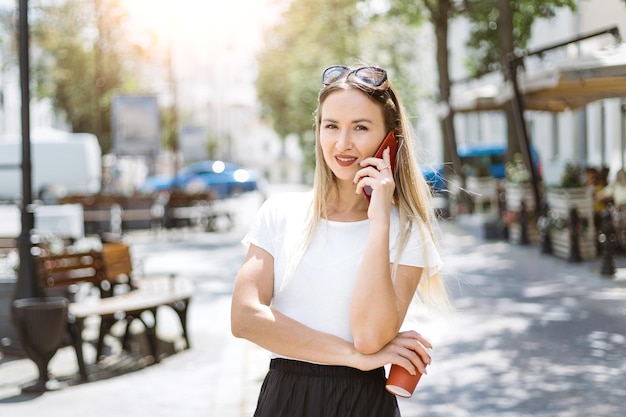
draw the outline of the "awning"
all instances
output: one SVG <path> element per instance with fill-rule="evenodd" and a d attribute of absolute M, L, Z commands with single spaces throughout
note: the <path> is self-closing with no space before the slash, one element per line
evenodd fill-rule
<path fill-rule="evenodd" d="M 503 87 L 502 81 L 496 82 L 488 83 L 471 88 L 465 89 L 455 94 L 454 88 L 450 101 L 450 106 L 456 113 L 486 111 L 502 110 L 503 103 L 498 98 Z"/>
<path fill-rule="evenodd" d="M 552 69 L 539 73 L 522 76 L 520 80 L 520 90 L 523 96 L 524 106 L 526 110 L 538 110 L 558 112 L 568 109 L 576 109 L 598 100 L 621 97 L 626 97 L 626 43 L 618 46 L 604 49 L 578 59 L 574 59 L 562 62 Z"/>
<path fill-rule="evenodd" d="M 550 68 L 545 61 L 540 61 L 541 67 L 536 72 L 524 59 L 532 56 L 541 58 L 547 52 L 597 36 L 611 34 L 616 38 L 619 33 L 615 27 L 533 51 L 528 51 L 523 55 L 508 54 L 507 58 L 508 72 L 515 75 L 505 85 L 504 81 L 480 80 L 481 86 L 453 84 L 448 109 L 457 112 L 472 112 L 488 110 L 501 110 L 505 104 L 511 102 L 517 133 L 525 164 L 532 176 L 532 182 L 536 211 L 540 206 L 539 179 L 534 175 L 533 162 L 524 116 L 525 110 L 534 110 L 556 112 L 582 107 L 592 102 L 604 99 L 626 97 L 626 43 L 622 43 L 573 58 L 556 61 Z M 473 85 L 479 80 L 473 80 Z"/>
<path fill-rule="evenodd" d="M 608 47 L 578 58 L 561 61 L 550 68 L 528 73 L 520 72 L 519 83 L 525 110 L 559 112 L 569 109 L 577 109 L 595 101 L 611 98 L 626 97 L 626 42 L 616 46 Z M 450 107 L 456 112 L 471 112 L 493 110 L 501 110 L 505 104 L 511 101 L 513 94 L 512 87 L 501 81 L 492 80 L 473 87 L 454 86 Z"/>

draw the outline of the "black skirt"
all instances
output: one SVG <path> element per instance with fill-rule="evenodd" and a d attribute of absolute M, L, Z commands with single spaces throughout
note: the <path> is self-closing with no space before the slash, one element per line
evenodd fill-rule
<path fill-rule="evenodd" d="M 256 411 L 254 417 L 400 417 L 396 397 L 385 389 L 386 378 L 384 368 L 368 371 L 361 371 L 350 367 L 321 365 L 286 359 L 278 358 L 271 361 L 269 371 L 262 385 Z"/>

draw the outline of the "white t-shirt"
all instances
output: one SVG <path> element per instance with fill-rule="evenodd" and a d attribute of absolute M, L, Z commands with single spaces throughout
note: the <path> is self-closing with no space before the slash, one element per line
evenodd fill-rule
<path fill-rule="evenodd" d="M 344 222 L 321 220 L 309 246 L 297 268 L 282 289 L 290 249 L 294 247 L 301 237 L 306 213 L 312 198 L 312 192 L 299 193 L 286 193 L 272 196 L 262 205 L 250 230 L 243 240 L 243 244 L 253 244 L 265 250 L 274 257 L 274 295 L 272 307 L 284 314 L 314 329 L 337 336 L 351 343 L 353 339 L 349 323 L 349 311 L 354 287 L 369 231 L 369 220 L 353 222 Z M 425 268 L 423 277 L 427 277 L 442 267 L 440 257 L 431 239 L 425 236 L 415 227 L 400 258 L 400 264 Z M 394 262 L 397 255 L 395 243 L 399 228 L 399 218 L 397 208 L 393 206 L 390 229 L 390 262 Z"/>

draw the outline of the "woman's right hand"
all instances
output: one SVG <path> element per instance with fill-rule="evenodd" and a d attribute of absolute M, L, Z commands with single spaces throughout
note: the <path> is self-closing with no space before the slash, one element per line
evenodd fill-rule
<path fill-rule="evenodd" d="M 372 370 L 388 364 L 395 364 L 401 366 L 406 369 L 410 374 L 414 375 L 418 372 L 426 375 L 426 366 L 431 363 L 431 358 L 429 351 L 432 347 L 429 341 L 417 332 L 413 331 L 405 331 L 399 333 L 396 337 L 378 352 L 374 354 L 367 355 L 363 355 L 360 360 L 359 369 L 364 370 Z"/>

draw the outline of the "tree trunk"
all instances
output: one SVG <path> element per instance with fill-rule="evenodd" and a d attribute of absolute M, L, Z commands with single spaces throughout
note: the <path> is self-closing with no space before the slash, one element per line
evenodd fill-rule
<path fill-rule="evenodd" d="M 444 161 L 452 161 L 452 169 L 457 175 L 461 175 L 460 162 L 457 152 L 457 147 L 453 119 L 454 121 L 454 113 L 450 108 L 449 104 L 451 85 L 449 70 L 448 29 L 448 20 L 452 11 L 452 7 L 449 0 L 440 0 L 436 5 L 428 4 L 431 15 L 436 37 L 436 55 L 439 78 L 439 101 L 446 106 L 449 111 L 440 121 L 440 126 L 443 140 Z M 449 174 L 450 169 L 446 168 Z"/>
<path fill-rule="evenodd" d="M 498 11 L 497 28 L 501 63 L 504 76 L 508 82 L 508 75 L 506 58 L 507 54 L 513 52 L 515 47 L 515 42 L 513 32 L 514 25 L 513 22 L 513 9 L 512 11 L 510 0 L 496 0 L 496 6 Z M 504 107 L 507 123 L 507 160 L 512 161 L 515 154 L 521 152 L 520 144 L 515 125 L 515 120 L 513 114 L 512 101 Z"/>

